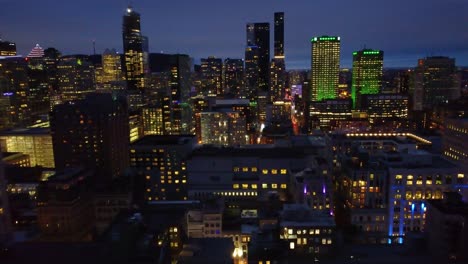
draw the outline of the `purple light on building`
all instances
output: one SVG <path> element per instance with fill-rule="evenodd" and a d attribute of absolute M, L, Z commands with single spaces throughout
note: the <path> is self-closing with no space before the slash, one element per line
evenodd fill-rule
<path fill-rule="evenodd" d="M 326 188 L 324 184 L 323 183 L 322 190 L 323 194 L 326 194 Z"/>
<path fill-rule="evenodd" d="M 307 194 L 307 189 L 306 185 L 304 185 L 303 192 L 305 194 Z"/>
<path fill-rule="evenodd" d="M 3 96 L 12 96 L 13 94 L 13 92 L 7 92 L 3 93 Z"/>

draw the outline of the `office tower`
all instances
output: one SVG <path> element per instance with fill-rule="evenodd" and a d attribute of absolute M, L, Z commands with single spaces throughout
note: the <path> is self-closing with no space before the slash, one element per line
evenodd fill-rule
<path fill-rule="evenodd" d="M 284 99 L 286 95 L 286 77 L 285 64 L 284 59 L 278 59 L 276 58 L 271 61 L 270 76 L 270 85 L 269 102 L 279 101 Z"/>
<path fill-rule="evenodd" d="M 141 91 L 145 88 L 145 56 L 144 51 L 147 46 L 147 39 L 144 38 L 141 33 L 140 20 L 140 14 L 136 12 L 129 6 L 126 13 L 123 17 L 123 46 L 125 61 L 124 68 L 127 84 L 127 89 L 132 92 Z"/>
<path fill-rule="evenodd" d="M 362 108 L 367 112 L 369 121 L 372 126 L 377 126 L 384 125 L 388 126 L 392 124 L 392 121 L 394 126 L 389 127 L 390 131 L 406 129 L 407 125 L 408 114 L 409 100 L 408 96 L 403 94 L 369 94 L 367 95 L 363 95 L 361 99 L 361 104 Z"/>
<path fill-rule="evenodd" d="M 93 209 L 92 199 L 86 185 L 92 177 L 92 171 L 88 171 L 81 168 L 73 168 L 58 172 L 44 181 L 40 182 L 37 193 L 37 223 L 42 235 L 43 240 L 62 241 L 85 241 L 92 233 L 95 219 Z"/>
<path fill-rule="evenodd" d="M 208 96 L 215 96 L 219 97 L 223 95 L 222 75 L 223 65 L 222 59 L 216 58 L 210 55 L 210 57 L 201 59 L 201 67 L 202 87 L 202 91 L 203 95 Z"/>
<path fill-rule="evenodd" d="M 28 55 L 27 58 L 40 58 L 44 57 L 44 49 L 38 44 L 36 44 L 36 46 L 32 48 L 32 49 Z"/>
<path fill-rule="evenodd" d="M 61 55 L 60 51 L 54 48 L 48 48 L 44 50 L 44 57 L 45 69 L 46 69 L 49 86 L 49 89 L 53 92 L 57 91 L 58 89 L 57 67 L 58 62 Z"/>
<path fill-rule="evenodd" d="M 317 128 L 317 121 L 321 129 L 326 130 L 332 130 L 333 123 L 345 120 L 351 117 L 352 104 L 351 100 L 345 99 L 328 99 L 330 100 L 315 101 L 310 103 L 309 110 L 310 117 L 311 119 L 308 120 L 309 124 L 305 124 L 313 130 Z"/>
<path fill-rule="evenodd" d="M 414 75 L 413 101 L 414 110 L 422 110 L 429 109 L 440 104 L 447 104 L 449 100 L 454 100 L 460 98 L 460 85 L 457 78 L 457 72 L 455 64 L 455 59 L 447 57 L 436 56 L 438 57 L 428 57 L 423 59 L 419 59 Z"/>
<path fill-rule="evenodd" d="M 338 85 L 340 65 L 340 37 L 331 36 L 312 37 L 311 82 L 311 101 L 321 101 L 327 99 L 335 99 L 338 95 Z"/>
<path fill-rule="evenodd" d="M 443 153 L 446 158 L 460 165 L 464 166 L 468 168 L 468 118 L 447 118 L 445 121 L 442 140 L 443 140 Z"/>
<path fill-rule="evenodd" d="M 57 66 L 58 89 L 64 101 L 71 101 L 84 98 L 87 94 L 92 92 L 95 90 L 94 81 L 94 66 L 89 60 L 88 56 L 82 55 L 73 55 L 69 56 L 64 56 L 59 59 Z"/>
<path fill-rule="evenodd" d="M 353 109 L 360 108 L 361 106 L 361 96 L 368 94 L 376 94 L 381 91 L 383 70 L 383 60 L 384 52 L 379 50 L 364 49 L 359 51 L 353 52 L 353 60 L 352 83 L 352 91 Z"/>
<path fill-rule="evenodd" d="M 30 115 L 30 108 L 28 100 L 29 91 L 28 88 L 28 66 L 25 58 L 13 56 L 14 57 L 8 57 L 0 58 L 0 122 L 0 129 L 9 128 L 17 126 L 28 126 L 31 120 Z"/>
<path fill-rule="evenodd" d="M 96 173 L 96 177 L 93 181 L 102 186 L 107 184 L 113 179 L 123 174 L 128 167 L 129 161 L 128 157 L 129 149 L 129 120 L 126 99 L 110 94 L 103 93 L 101 94 L 94 93 L 88 95 L 83 100 L 57 105 L 51 113 L 50 120 L 56 169 L 59 171 L 70 168 L 82 166 L 88 169 L 94 169 Z"/>
<path fill-rule="evenodd" d="M 236 98 L 240 98 L 244 84 L 244 61 L 241 59 L 233 59 L 227 58 L 224 62 L 224 70 L 223 85 L 224 93 L 232 95 Z"/>
<path fill-rule="evenodd" d="M 171 113 L 170 124 L 166 129 L 171 135 L 191 134 L 192 127 L 191 126 L 191 110 L 188 101 L 190 96 L 191 86 L 191 61 L 188 55 L 176 54 L 170 58 L 170 80 L 169 95 Z"/>
<path fill-rule="evenodd" d="M 247 46 L 245 52 L 245 78 L 246 82 L 244 88 L 245 89 L 241 94 L 242 98 L 248 99 L 253 102 L 256 102 L 258 93 L 259 79 L 259 71 L 260 73 L 259 64 L 259 50 L 258 46 Z"/>
<path fill-rule="evenodd" d="M 284 13 L 282 12 L 278 12 L 274 14 L 274 58 L 280 58 L 284 59 L 285 54 L 284 51 Z"/>
<path fill-rule="evenodd" d="M 166 200 L 187 200 L 188 183 L 186 163 L 186 159 L 192 151 L 196 144 L 196 137 L 191 135 L 171 136 L 166 135 L 162 136 L 153 135 L 146 136 L 133 143 L 130 148 L 130 162 L 132 170 L 136 172 L 138 178 L 143 181 L 142 186 L 144 194 L 144 200 L 148 202 Z"/>
<path fill-rule="evenodd" d="M 2 148 L 1 150 L 5 152 L 13 152 L 22 153 L 28 155 L 30 159 L 31 166 L 41 166 L 47 168 L 55 168 L 53 147 L 52 143 L 52 139 L 49 128 L 31 128 L 29 129 L 23 129 L 5 130 L 0 133 L 0 144 Z"/>
<path fill-rule="evenodd" d="M 115 49 L 106 49 L 103 54 L 102 57 L 103 83 L 107 83 L 114 82 L 118 82 L 122 80 L 122 71 L 121 58 L 120 54 L 117 53 Z"/>
<path fill-rule="evenodd" d="M 256 46 L 258 49 L 258 91 L 268 92 L 269 78 L 270 51 L 270 28 L 269 23 L 248 23 L 246 27 L 247 31 L 247 47 Z M 247 56 L 246 59 L 247 62 Z"/>
<path fill-rule="evenodd" d="M 0 56 L 16 56 L 17 54 L 16 48 L 16 44 L 12 42 L 6 41 L 2 41 L 0 38 Z"/>
<path fill-rule="evenodd" d="M 160 106 L 162 105 L 154 105 L 150 106 L 146 106 L 142 108 L 142 117 L 143 133 L 145 136 L 148 135 L 164 135 L 165 133 L 165 126 L 163 116 L 163 107 Z"/>
<path fill-rule="evenodd" d="M 201 137 L 201 144 L 211 144 L 228 146 L 243 145 L 248 144 L 248 139 L 246 125 L 246 118 L 241 113 L 232 111 L 224 112 L 202 112 L 200 116 Z"/>
<path fill-rule="evenodd" d="M 0 150 L 0 243 L 5 243 L 9 241 L 11 237 L 11 226 L 10 211 L 8 203 L 7 190 L 7 183 L 5 177 L 4 165 L 2 159 L 2 154 Z"/>

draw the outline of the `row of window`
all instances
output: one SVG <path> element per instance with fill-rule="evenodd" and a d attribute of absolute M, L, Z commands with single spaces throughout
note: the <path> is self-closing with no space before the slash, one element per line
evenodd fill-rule
<path fill-rule="evenodd" d="M 269 174 L 278 175 L 276 174 L 286 175 L 287 173 L 287 169 L 272 169 L 270 170 L 266 169 L 262 169 L 262 174 L 264 174 L 265 175 L 271 173 Z M 252 168 L 246 167 L 241 167 L 243 168 L 238 167 L 234 167 L 233 170 L 235 172 L 258 172 L 258 171 L 257 167 L 250 167 Z"/>
<path fill-rule="evenodd" d="M 257 189 L 259 185 L 255 184 L 233 184 L 233 189 L 249 189 L 249 188 L 253 189 Z M 275 183 L 271 184 L 271 189 L 278 189 L 278 185 L 279 185 L 281 189 L 287 189 L 287 184 L 278 184 Z M 267 183 L 263 183 L 262 185 L 262 189 L 268 189 L 269 187 Z"/>

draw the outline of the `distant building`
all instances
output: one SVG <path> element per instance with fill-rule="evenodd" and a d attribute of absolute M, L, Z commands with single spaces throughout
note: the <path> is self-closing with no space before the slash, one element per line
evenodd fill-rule
<path fill-rule="evenodd" d="M 318 101 L 310 103 L 309 113 L 311 118 L 308 125 L 313 130 L 319 127 L 324 130 L 328 131 L 331 129 L 331 125 L 332 121 L 340 121 L 349 119 L 352 115 L 351 111 L 352 107 L 352 102 L 348 99 L 328 99 L 326 100 Z"/>
<path fill-rule="evenodd" d="M 17 153 L 5 152 L 3 154 L 3 162 L 8 165 L 12 165 L 20 167 L 30 167 L 30 160 L 29 155 L 21 153 Z"/>
<path fill-rule="evenodd" d="M 6 41 L 1 41 L 0 39 L 0 56 L 15 56 L 17 55 L 16 44 L 12 42 Z"/>
<path fill-rule="evenodd" d="M 201 138 L 201 144 L 211 144 L 231 146 L 236 145 L 243 145 L 247 144 L 248 140 L 246 125 L 246 120 L 242 113 L 230 111 L 228 112 L 201 112 L 200 116 Z"/>
<path fill-rule="evenodd" d="M 203 95 L 208 96 L 220 97 L 224 94 L 222 81 L 223 79 L 223 64 L 222 59 L 213 57 L 209 57 L 207 58 L 201 58 L 202 90 Z"/>
<path fill-rule="evenodd" d="M 268 92 L 269 80 L 269 74 L 270 52 L 270 27 L 269 23 L 248 23 L 246 27 L 247 35 L 247 47 L 257 46 L 258 64 L 258 92 Z M 247 56 L 246 61 L 247 63 Z"/>
<path fill-rule="evenodd" d="M 139 180 L 142 190 L 142 197 L 146 202 L 157 201 L 180 201 L 187 200 L 188 184 L 186 158 L 190 154 L 196 143 L 196 138 L 190 135 L 172 136 L 150 135 L 142 138 L 133 143 L 130 148 L 130 162 L 131 168 L 136 174 Z"/>
<path fill-rule="evenodd" d="M 44 57 L 44 49 L 38 44 L 37 43 L 35 47 L 33 47 L 33 48 L 28 55 L 27 58 L 40 58 Z"/>
<path fill-rule="evenodd" d="M 462 166 L 468 167 L 468 118 L 446 118 L 444 133 L 442 138 L 443 140 L 443 153 L 445 157 L 458 164 Z"/>
<path fill-rule="evenodd" d="M 427 217 L 425 229 L 428 236 L 428 242 L 429 252 L 441 262 L 451 263 L 449 261 L 461 261 L 460 263 L 468 260 L 468 253 L 466 249 L 468 248 L 468 203 L 462 201 L 461 195 L 455 192 L 445 192 L 443 200 L 428 200 L 427 205 Z"/>
<path fill-rule="evenodd" d="M 236 98 L 241 98 L 244 86 L 244 61 L 241 59 L 232 59 L 228 58 L 224 60 L 223 89 L 225 93 L 232 95 Z"/>
<path fill-rule="evenodd" d="M 340 37 L 334 36 L 322 36 L 312 38 L 311 67 L 311 101 L 321 101 L 327 99 L 335 99 L 338 95 L 339 74 L 340 68 Z"/>
<path fill-rule="evenodd" d="M 408 125 L 409 109 L 409 99 L 407 95 L 399 94 L 371 94 L 361 95 L 360 100 L 363 111 L 367 112 L 369 121 L 372 127 L 377 127 L 386 123 L 388 124 L 391 121 L 396 121 L 400 124 L 389 130 L 397 130 L 399 131 L 406 130 Z"/>
<path fill-rule="evenodd" d="M 187 237 L 192 238 L 219 238 L 223 237 L 222 228 L 222 218 L 223 212 L 222 208 L 205 208 L 197 210 L 189 210 L 186 214 L 186 227 Z"/>
<path fill-rule="evenodd" d="M 437 56 L 439 57 L 429 57 L 417 60 L 419 61 L 414 73 L 413 102 L 413 110 L 423 110 L 430 109 L 435 106 L 441 104 L 447 104 L 449 101 L 458 99 L 460 96 L 460 85 L 457 74 L 455 59 L 447 57 Z"/>
<path fill-rule="evenodd" d="M 129 120 L 127 104 L 124 98 L 109 94 L 90 94 L 83 100 L 56 106 L 50 116 L 55 162 L 58 171 L 79 166 L 82 166 L 88 169 L 94 169 L 96 173 L 96 182 L 103 187 L 108 185 L 111 180 L 122 175 L 126 171 L 129 166 Z"/>
<path fill-rule="evenodd" d="M 248 99 L 253 102 L 256 102 L 258 93 L 257 88 L 259 84 L 259 47 L 257 46 L 253 45 L 251 46 L 247 46 L 245 50 L 245 85 L 240 97 Z"/>
<path fill-rule="evenodd" d="M 77 55 L 75 56 L 64 56 L 59 59 L 57 66 L 57 70 L 58 88 L 63 101 L 71 101 L 85 98 L 85 96 L 95 90 L 94 65 L 89 60 L 88 56 L 82 55 Z"/>
<path fill-rule="evenodd" d="M 359 51 L 353 52 L 352 88 L 353 109 L 361 109 L 362 95 L 371 94 L 376 94 L 381 91 L 383 71 L 383 60 L 384 52 L 379 50 L 364 49 Z"/>

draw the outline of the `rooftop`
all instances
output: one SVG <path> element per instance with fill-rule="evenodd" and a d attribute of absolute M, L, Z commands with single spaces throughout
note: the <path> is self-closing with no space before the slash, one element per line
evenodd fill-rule
<path fill-rule="evenodd" d="M 12 129 L 8 130 L 0 131 L 0 136 L 14 136 L 33 135 L 50 135 L 50 128 L 22 128 L 20 129 Z"/>
<path fill-rule="evenodd" d="M 177 145 L 192 144 L 195 137 L 194 135 L 147 135 L 131 144 L 133 145 L 131 146 L 145 146 L 166 145 Z"/>

